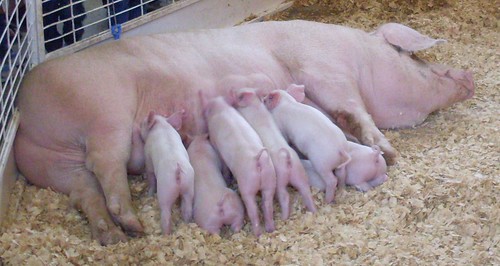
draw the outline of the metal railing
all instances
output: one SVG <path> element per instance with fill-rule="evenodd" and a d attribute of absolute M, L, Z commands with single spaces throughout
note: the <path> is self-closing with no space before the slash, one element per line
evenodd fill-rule
<path fill-rule="evenodd" d="M 183 7 L 187 4 L 197 2 L 197 0 L 0 0 L 0 58 L 1 80 L 0 113 L 0 155 L 8 149 L 7 137 L 13 135 L 8 131 L 15 127 L 11 125 L 15 107 L 15 100 L 23 77 L 27 71 L 36 65 L 48 59 L 75 52 L 94 44 L 113 37 L 119 38 L 122 30 L 126 30 L 142 25 L 163 15 Z"/>
<path fill-rule="evenodd" d="M 31 59 L 34 53 L 34 40 L 31 38 L 34 27 L 34 21 L 29 19 L 27 9 L 34 5 L 34 1 L 14 0 L 0 0 L 0 58 L 1 80 L 0 115 L 0 151 L 3 152 L 6 148 L 7 136 L 14 113 L 14 103 L 23 75 L 29 70 Z"/>

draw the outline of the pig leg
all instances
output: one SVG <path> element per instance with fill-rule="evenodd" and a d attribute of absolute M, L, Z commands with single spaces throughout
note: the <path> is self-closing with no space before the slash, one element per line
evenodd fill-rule
<path fill-rule="evenodd" d="M 182 194 L 181 209 L 183 220 L 186 222 L 190 222 L 192 219 L 193 215 L 193 211 L 194 191 L 193 186 L 191 186 L 191 188 L 184 189 L 183 193 Z"/>
<path fill-rule="evenodd" d="M 228 190 L 224 194 L 221 200 L 219 201 L 218 206 L 220 206 L 220 211 L 223 217 L 223 222 L 220 224 L 230 224 L 233 232 L 239 232 L 243 226 L 244 218 L 244 214 L 239 210 L 243 211 L 243 206 L 241 205 L 241 201 L 238 195 L 234 192 L 226 188 Z"/>
<path fill-rule="evenodd" d="M 311 212 L 316 212 L 316 208 L 313 199 L 308 180 L 304 170 L 301 171 L 305 174 L 301 175 L 297 173 L 292 173 L 290 180 L 290 184 L 301 194 L 303 201 L 307 209 Z"/>
<path fill-rule="evenodd" d="M 162 202 L 164 203 L 161 203 L 162 208 L 161 209 L 160 220 L 161 218 L 161 225 L 162 231 L 164 235 L 168 235 L 171 233 L 172 227 L 171 215 L 172 209 L 172 205 L 170 205 L 174 203 L 168 203 Z"/>
<path fill-rule="evenodd" d="M 131 197 L 127 179 L 127 171 L 126 167 L 129 156 L 131 146 L 130 139 L 130 132 L 126 130 L 109 130 L 109 125 L 101 125 L 99 133 L 90 134 L 90 136 L 95 136 L 88 139 L 87 144 L 86 167 L 95 174 L 100 184 L 106 199 L 106 204 L 109 211 L 114 218 L 128 233 L 135 234 L 143 232 L 143 228 L 136 215 L 131 203 Z"/>
<path fill-rule="evenodd" d="M 35 177 L 29 180 L 36 185 L 42 187 L 49 187 L 69 195 L 73 206 L 81 210 L 86 215 L 90 225 L 93 239 L 98 239 L 101 244 L 105 245 L 114 244 L 118 242 L 128 240 L 120 228 L 115 225 L 107 209 L 102 191 L 94 175 L 86 169 L 83 160 L 84 156 L 83 152 L 77 148 L 69 150 L 54 150 L 38 145 L 25 136 L 21 130 L 15 140 L 16 143 L 14 152 L 18 166 L 30 170 L 24 174 Z M 47 164 L 36 163 L 45 160 Z M 31 168 L 25 166 L 30 164 Z"/>
<path fill-rule="evenodd" d="M 273 202 L 275 191 L 275 186 L 270 189 L 265 189 L 261 191 L 262 199 L 262 206 L 264 219 L 265 227 L 267 232 L 271 232 L 275 230 L 275 227 L 273 215 L 274 212 L 273 207 Z"/>
<path fill-rule="evenodd" d="M 243 225 L 243 219 L 237 219 L 235 218 L 231 224 L 231 230 L 234 232 L 239 232 L 241 229 Z"/>
<path fill-rule="evenodd" d="M 325 184 L 325 203 L 329 203 L 333 202 L 337 185 L 337 179 L 332 170 L 323 170 L 319 169 L 319 171 L 316 167 L 316 170 Z"/>
<path fill-rule="evenodd" d="M 148 194 L 149 196 L 153 196 L 155 194 L 157 187 L 156 177 L 154 173 L 155 172 L 146 172 L 146 177 L 148 184 Z"/>
<path fill-rule="evenodd" d="M 93 238 L 98 240 L 101 245 L 105 245 L 114 244 L 120 242 L 126 242 L 127 238 L 123 233 L 113 222 L 107 210 L 104 197 L 103 196 L 98 183 L 94 176 L 89 172 L 85 170 L 78 172 L 71 180 L 73 189 L 69 194 L 71 203 L 73 207 L 84 212 L 88 218 Z"/>
<path fill-rule="evenodd" d="M 243 201 L 246 208 L 247 214 L 249 218 L 251 224 L 252 230 L 255 236 L 260 236 L 262 233 L 260 226 L 258 210 L 258 207 L 257 207 L 255 194 L 251 193 L 245 193 L 241 192 L 241 196 Z"/>
<path fill-rule="evenodd" d="M 288 173 L 278 173 L 277 176 L 277 185 L 276 192 L 281 208 L 281 216 L 282 220 L 287 220 L 290 214 L 289 198 L 290 198 L 287 188 L 288 184 Z"/>
<path fill-rule="evenodd" d="M 383 174 L 385 175 L 382 175 L 368 182 L 371 185 L 369 186 L 375 187 L 380 185 L 386 181 L 387 181 L 388 177 L 387 174 Z"/>
<path fill-rule="evenodd" d="M 334 119 L 339 127 L 348 132 L 349 132 L 363 144 L 370 146 L 377 144 L 384 152 L 384 156 L 388 164 L 394 164 L 397 153 L 377 127 L 367 111 L 359 92 L 359 88 L 356 83 L 348 80 L 340 80 L 333 77 L 316 77 L 312 74 L 303 79 L 308 80 L 306 87 L 306 96 Z M 343 95 L 342 99 L 349 99 L 345 101 L 335 100 L 339 99 L 339 95 Z M 325 69 L 324 71 L 316 73 L 325 73 Z"/>
<path fill-rule="evenodd" d="M 271 232 L 275 230 L 274 217 L 273 202 L 275 195 L 277 182 L 276 177 L 276 173 L 271 158 L 266 150 L 263 150 L 260 154 L 257 160 L 257 168 L 259 169 L 260 181 L 260 187 L 262 199 L 262 205 L 265 227 L 267 232 Z"/>
<path fill-rule="evenodd" d="M 365 192 L 369 191 L 372 187 L 371 185 L 366 182 L 362 183 L 354 185 L 355 188 L 360 191 Z"/>
<path fill-rule="evenodd" d="M 164 235 L 170 234 L 172 229 L 172 223 L 171 219 L 172 207 L 175 203 L 179 195 L 179 187 L 175 183 L 171 183 L 161 182 L 163 180 L 159 180 L 158 185 L 158 190 L 157 194 L 158 202 L 160 209 L 161 225 L 162 231 Z"/>

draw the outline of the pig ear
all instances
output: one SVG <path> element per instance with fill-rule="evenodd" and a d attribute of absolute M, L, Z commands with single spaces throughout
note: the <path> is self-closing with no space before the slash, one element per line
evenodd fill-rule
<path fill-rule="evenodd" d="M 286 91 L 298 102 L 303 102 L 305 98 L 305 86 L 303 85 L 291 84 L 287 89 Z"/>
<path fill-rule="evenodd" d="M 156 121 L 155 117 L 156 113 L 154 111 L 150 111 L 150 112 L 147 119 L 148 129 L 150 129 L 155 125 Z"/>
<path fill-rule="evenodd" d="M 224 99 L 229 105 L 234 106 L 238 103 L 237 99 L 237 95 L 239 92 L 239 90 L 237 89 L 232 89 L 228 92 L 230 93 L 224 97 Z"/>
<path fill-rule="evenodd" d="M 171 124 L 174 129 L 179 130 L 182 126 L 182 119 L 185 112 L 185 110 L 181 110 L 174 113 L 169 117 L 168 116 L 167 121 Z"/>
<path fill-rule="evenodd" d="M 378 163 L 379 161 L 380 155 L 384 154 L 383 153 L 378 145 L 372 145 L 371 147 L 373 151 L 373 154 L 375 162 Z"/>
<path fill-rule="evenodd" d="M 413 29 L 398 23 L 388 23 L 381 26 L 370 34 L 383 37 L 388 43 L 405 51 L 412 52 L 423 50 L 431 47 L 437 44 L 447 42 L 443 39 L 434 39 L 420 33 Z"/>
<path fill-rule="evenodd" d="M 254 92 L 248 91 L 242 91 L 236 94 L 236 101 L 238 106 L 241 107 L 245 107 L 249 105 L 254 94 Z"/>
<path fill-rule="evenodd" d="M 265 99 L 266 107 L 270 110 L 274 109 L 278 104 L 280 100 L 281 96 L 281 94 L 277 91 L 275 91 L 268 94 Z"/>

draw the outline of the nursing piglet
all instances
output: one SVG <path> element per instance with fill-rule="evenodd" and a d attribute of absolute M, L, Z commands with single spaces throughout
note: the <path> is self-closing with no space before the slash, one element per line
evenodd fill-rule
<path fill-rule="evenodd" d="M 228 104 L 221 95 L 207 102 L 201 97 L 204 108 L 204 114 L 208 126 L 209 138 L 236 179 L 242 199 L 251 223 L 252 230 L 255 235 L 259 236 L 261 232 L 258 209 L 256 199 L 257 192 L 261 191 L 263 213 L 266 231 L 270 232 L 274 230 L 273 209 L 273 202 L 276 186 L 276 176 L 270 155 L 263 145 L 258 135 L 255 131 L 248 123 L 233 107 Z"/>
<path fill-rule="evenodd" d="M 319 174 L 326 185 L 325 196 L 325 201 L 328 203 L 333 202 L 338 181 L 333 171 L 335 170 L 342 171 L 349 160 L 347 141 L 346 137 L 340 129 L 329 120 L 326 116 L 316 109 L 301 103 L 305 97 L 304 90 L 304 86 L 293 84 L 288 87 L 287 91 L 279 90 L 272 91 L 269 95 L 264 98 L 264 102 L 284 136 L 289 141 L 303 154 L 310 160 L 314 168 Z"/>
<path fill-rule="evenodd" d="M 289 183 L 298 190 L 301 195 L 306 206 L 309 211 L 315 212 L 316 210 L 311 193 L 307 175 L 301 164 L 297 154 L 288 144 L 274 121 L 272 116 L 260 99 L 255 89 L 244 88 L 232 91 L 232 102 L 240 113 L 259 135 L 264 145 L 268 150 L 272 160 L 275 169 L 277 180 L 277 195 L 281 208 L 281 215 L 282 219 L 286 219 L 290 216 L 289 195 L 287 188 Z"/>
<path fill-rule="evenodd" d="M 365 192 L 383 183 L 388 179 L 387 172 L 387 166 L 385 160 L 379 147 L 375 145 L 371 147 L 348 141 L 349 150 L 349 154 L 351 158 L 350 162 L 346 166 L 345 175 L 339 177 L 340 179 L 344 179 L 346 185 L 354 186 L 358 190 Z M 311 162 L 302 159 L 302 163 L 308 174 L 310 185 L 321 190 L 325 190 L 325 184 L 313 168 Z"/>
<path fill-rule="evenodd" d="M 177 112 L 167 118 L 163 116 L 150 112 L 148 116 L 141 124 L 141 136 L 144 141 L 146 175 L 150 185 L 150 192 L 152 192 L 156 184 L 158 201 L 161 211 L 161 227 L 164 234 L 169 234 L 172 228 L 171 219 L 171 213 L 172 207 L 179 196 L 182 196 L 181 207 L 182 216 L 184 221 L 189 222 L 192 217 L 192 211 L 194 192 L 194 171 L 190 163 L 187 152 L 177 131 L 182 126 L 182 112 Z"/>
<path fill-rule="evenodd" d="M 228 188 L 224 180 L 222 173 L 222 163 L 219 156 L 210 143 L 206 135 L 195 137 L 187 149 L 195 173 L 194 190 L 195 191 L 193 213 L 194 221 L 202 228 L 213 234 L 220 234 L 220 228 L 224 225 L 231 225 L 231 228 L 235 233 L 242 229 L 244 218 L 244 209 L 241 200 L 235 191 Z"/>

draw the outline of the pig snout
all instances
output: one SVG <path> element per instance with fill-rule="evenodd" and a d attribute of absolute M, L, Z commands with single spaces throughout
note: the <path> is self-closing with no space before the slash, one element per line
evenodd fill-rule
<path fill-rule="evenodd" d="M 452 73 L 452 77 L 457 80 L 457 81 L 461 86 L 463 88 L 467 91 L 466 95 L 463 99 L 463 100 L 472 98 L 474 94 L 475 90 L 475 86 L 473 78 L 473 74 L 469 71 L 454 71 L 450 73 Z M 456 76 L 454 78 L 454 72 L 458 72 Z"/>
<path fill-rule="evenodd" d="M 472 98 L 474 94 L 475 90 L 475 86 L 473 76 L 473 74 L 469 71 L 453 69 L 446 66 L 440 65 L 431 65 L 431 71 L 439 77 L 445 85 L 444 88 L 452 89 L 456 89 L 455 97 L 451 99 L 453 102 L 457 102 Z"/>

